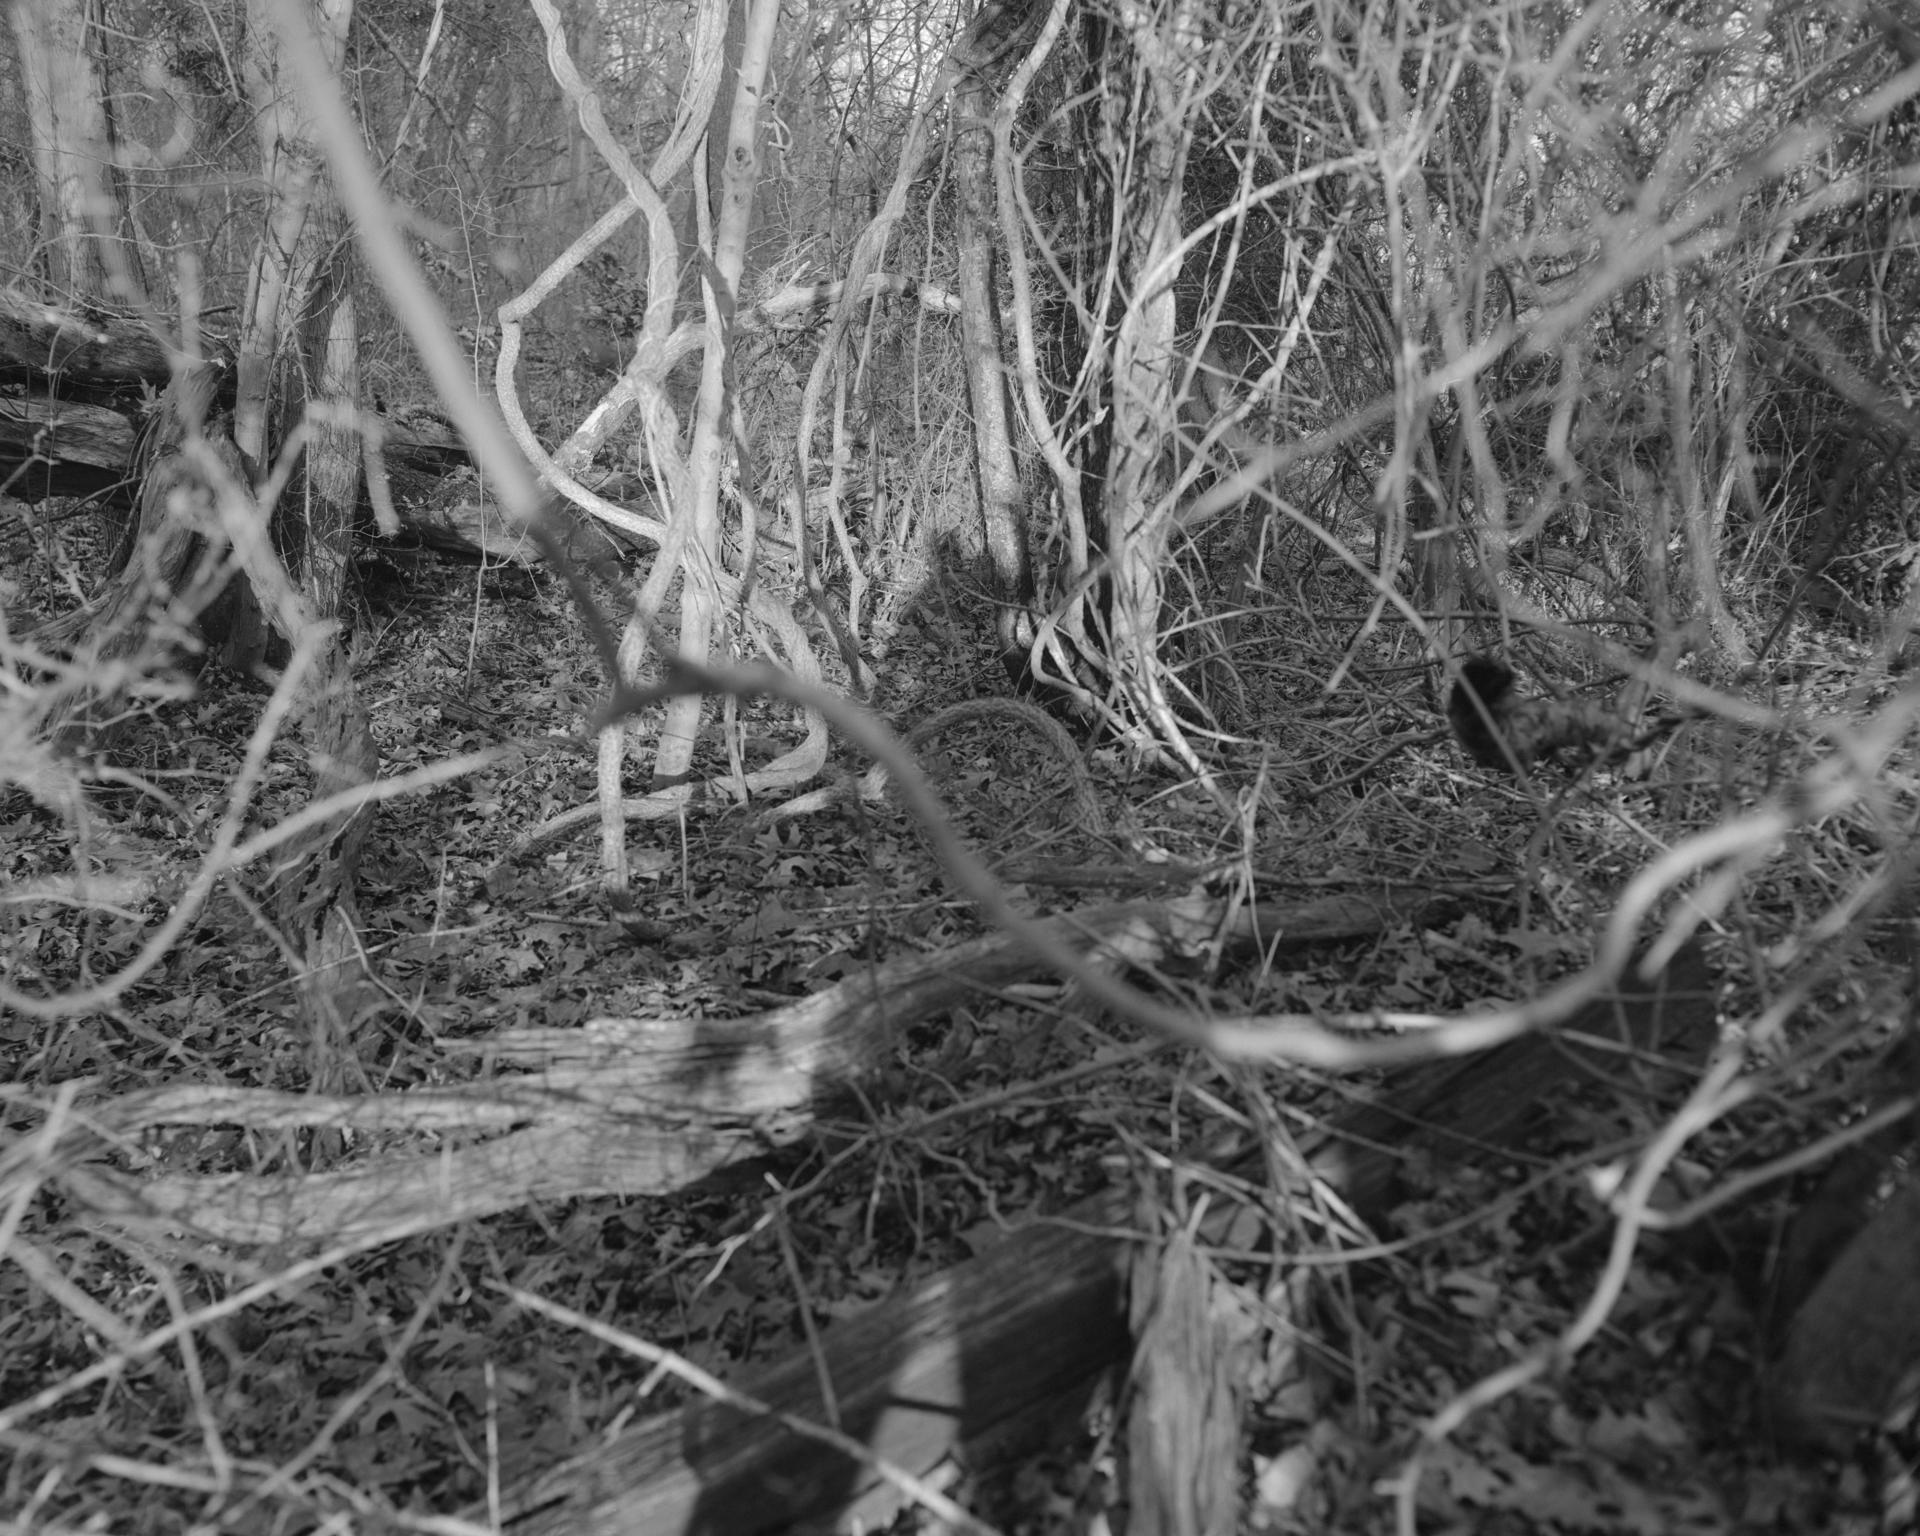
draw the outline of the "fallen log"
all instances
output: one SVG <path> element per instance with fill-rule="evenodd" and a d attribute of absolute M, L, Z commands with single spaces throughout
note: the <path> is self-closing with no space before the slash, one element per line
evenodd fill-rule
<path fill-rule="evenodd" d="M 148 385 L 158 389 L 170 376 L 169 353 L 145 318 L 134 315 L 84 314 L 43 303 L 16 288 L 0 289 L 0 381 L 57 379 L 64 384 L 98 388 Z"/>
<path fill-rule="evenodd" d="M 128 482 L 138 430 L 127 415 L 105 406 L 59 399 L 44 392 L 0 398 L 0 484 L 12 498 L 31 503 L 53 498 L 90 496 Z"/>
<path fill-rule="evenodd" d="M 740 1019 L 595 1019 L 582 1029 L 517 1031 L 448 1047 L 538 1069 L 429 1092 L 339 1097 L 188 1085 L 148 1091 L 89 1107 L 91 1122 L 124 1139 L 161 1126 L 192 1124 L 430 1132 L 451 1141 L 415 1157 L 323 1174 L 141 1178 L 77 1158 L 63 1175 L 69 1193 L 99 1214 L 130 1223 L 153 1219 L 227 1242 L 275 1245 L 381 1241 L 511 1209 L 536 1199 L 669 1193 L 752 1160 L 810 1133 L 816 1107 L 839 1102 L 888 1060 L 897 1030 L 1046 969 L 1027 946 L 996 932 L 946 951 L 906 955 L 764 1014 Z M 1062 943 L 1117 965 L 1158 967 L 1217 942 L 1286 954 L 1442 918 L 1454 905 L 1423 894 L 1373 893 L 1246 909 L 1206 896 L 1087 909 L 1046 920 Z"/>

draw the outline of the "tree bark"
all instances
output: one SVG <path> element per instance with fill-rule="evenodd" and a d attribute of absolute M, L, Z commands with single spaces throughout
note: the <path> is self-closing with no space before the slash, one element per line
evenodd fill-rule
<path fill-rule="evenodd" d="M 1108 68 L 1119 76 L 1107 95 L 1102 148 L 1114 183 L 1127 182 L 1126 215 L 1113 261 L 1119 266 L 1121 310 L 1111 318 L 1110 401 L 1113 423 L 1105 464 L 1100 541 L 1109 565 L 1106 608 L 1107 648 L 1112 680 L 1129 716 L 1194 772 L 1201 766 L 1169 701 L 1158 649 L 1166 560 L 1179 506 L 1165 442 L 1175 428 L 1177 383 L 1187 372 L 1176 352 L 1175 282 L 1179 275 L 1188 134 L 1186 120 L 1200 84 L 1194 76 L 1195 19 L 1179 6 L 1172 16 L 1122 15 L 1123 36 L 1107 49 Z M 1144 123 L 1120 115 L 1145 112 Z"/>
<path fill-rule="evenodd" d="M 114 162 L 104 65 L 96 50 L 100 20 L 86 0 L 15 0 L 11 12 L 27 103 L 40 217 L 37 241 L 49 286 L 69 304 L 106 302 L 114 291 L 114 266 L 136 296 L 141 290 L 135 264 L 123 254 L 118 262 L 109 262 L 104 243 L 118 227 L 120 200 L 111 174 Z"/>
<path fill-rule="evenodd" d="M 210 481 L 204 453 L 219 461 L 228 484 L 243 481 L 239 456 L 218 425 L 208 432 L 218 378 L 212 364 L 180 367 L 143 435 L 136 461 L 122 470 L 138 479 L 137 507 L 113 560 L 114 577 L 93 604 L 38 629 L 36 642 L 70 652 L 84 663 L 68 673 L 75 681 L 50 717 L 53 738 L 71 752 L 110 750 L 123 719 L 127 674 L 169 671 L 196 618 L 217 601 L 226 573 L 219 550 L 192 530 L 218 522 L 216 507 L 227 486 Z M 95 690 L 93 679 L 119 678 L 109 694 Z"/>
<path fill-rule="evenodd" d="M 679 656 L 699 666 L 709 658 L 719 615 L 715 586 L 705 573 L 719 566 L 719 495 L 731 415 L 729 375 L 733 324 L 740 297 L 760 166 L 759 104 L 764 94 L 778 12 L 777 0 L 753 0 L 748 9 L 737 75 L 725 82 L 720 100 L 732 103 L 726 136 L 708 135 L 710 184 L 716 157 L 723 160 L 711 264 L 706 273 L 708 323 L 701 386 L 690 451 L 689 501 L 678 513 L 690 519 L 679 565 L 682 573 Z M 659 735 L 653 777 L 656 784 L 677 784 L 688 777 L 703 699 L 684 694 L 669 702 Z"/>
<path fill-rule="evenodd" d="M 273 426 L 284 450 L 305 440 L 296 496 L 278 508 L 260 508 L 275 536 L 256 529 L 246 538 L 248 582 L 237 585 L 244 619 L 229 638 L 230 661 L 249 666 L 262 660 L 267 617 L 311 664 L 303 696 L 316 802 L 349 792 L 377 776 L 377 751 L 340 637 L 339 621 L 345 609 L 360 476 L 358 328 L 346 229 L 312 124 L 281 68 L 284 48 L 312 45 L 337 73 L 352 17 L 352 0 L 321 0 L 304 10 L 312 29 L 308 38 L 285 36 L 272 0 L 250 0 L 246 77 L 254 101 L 263 165 L 276 199 L 253 268 L 250 309 L 243 331 L 236 427 L 242 447 L 264 463 Z M 299 960 L 302 1019 L 308 1037 L 311 1087 L 324 1092 L 358 1085 L 354 1031 L 378 998 L 360 958 L 353 898 L 360 851 L 372 823 L 373 805 L 362 801 L 330 816 L 290 847 L 274 889 L 275 911 Z M 275 368 L 290 334 L 302 373 Z M 323 1157 L 338 1135 L 327 1132 L 315 1144 Z"/>
<path fill-rule="evenodd" d="M 954 98 L 954 174 L 958 196 L 960 321 L 971 410 L 984 545 L 991 570 L 998 642 L 1014 671 L 1032 642 L 1033 575 L 1028 540 L 1028 525 L 1014 450 L 997 292 L 995 253 L 999 232 L 988 126 L 993 111 L 985 80 L 971 68 Z"/>

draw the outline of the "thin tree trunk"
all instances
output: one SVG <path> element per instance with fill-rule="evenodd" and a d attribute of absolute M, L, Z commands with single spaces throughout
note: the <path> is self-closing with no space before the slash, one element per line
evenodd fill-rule
<path fill-rule="evenodd" d="M 730 423 L 728 364 L 733 315 L 739 296 L 760 168 L 759 113 L 779 10 L 777 0 L 754 0 L 748 10 L 739 70 L 730 97 L 732 109 L 724 147 L 709 136 L 708 154 L 725 153 L 709 280 L 709 325 L 699 401 L 692 438 L 688 503 L 678 514 L 690 518 L 688 543 L 682 555 L 679 654 L 687 661 L 703 665 L 709 658 L 719 613 L 715 588 L 705 573 L 719 565 L 719 494 Z M 685 694 L 669 703 L 658 737 L 654 775 L 655 783 L 678 783 L 688 775 L 703 699 Z"/>
<path fill-rule="evenodd" d="M 1743 667 L 1752 660 L 1752 650 L 1728 607 L 1719 571 L 1719 534 L 1733 486 L 1734 470 L 1730 459 L 1711 508 L 1703 495 L 1695 430 L 1695 341 L 1678 275 L 1669 270 L 1663 287 L 1667 318 L 1672 467 L 1670 483 L 1680 488 L 1686 567 L 1693 600 L 1726 661 Z M 1670 608 L 1670 592 L 1649 590 L 1649 607 L 1662 641 L 1678 622 Z"/>
<path fill-rule="evenodd" d="M 1179 274 L 1187 146 L 1186 115 L 1198 87 L 1192 77 L 1193 19 L 1182 7 L 1169 16 L 1136 16 L 1127 31 L 1125 55 L 1132 65 L 1108 97 L 1107 146 L 1117 181 L 1126 156 L 1134 156 L 1121 253 L 1129 293 L 1112 335 L 1112 436 L 1107 465 L 1104 525 L 1109 566 L 1108 642 L 1114 680 L 1132 715 L 1193 772 L 1201 767 L 1168 700 L 1158 649 L 1166 563 L 1178 505 L 1165 444 L 1176 420 L 1176 380 L 1187 374 L 1176 354 L 1175 281 Z M 1145 113 L 1145 123 L 1121 119 L 1121 114 Z"/>
<path fill-rule="evenodd" d="M 377 776 L 377 752 L 337 624 L 345 609 L 362 457 L 355 412 L 359 401 L 358 328 L 345 226 L 306 111 L 281 76 L 281 51 L 307 41 L 289 37 L 275 24 L 283 10 L 269 0 L 250 0 L 246 75 L 254 97 L 263 163 L 279 195 L 254 266 L 241 358 L 239 422 L 263 463 L 270 423 L 278 417 L 282 444 L 306 435 L 298 491 L 270 510 L 279 538 L 251 540 L 248 570 L 251 599 L 313 663 L 303 691 L 315 802 L 354 789 Z M 353 900 L 360 851 L 372 823 L 373 806 L 365 801 L 322 822 L 293 844 L 282 863 L 275 893 L 276 913 L 300 962 L 302 1018 L 309 1044 L 311 1086 L 322 1092 L 358 1086 L 354 1032 L 377 997 L 360 957 Z M 351 0 L 324 0 L 307 11 L 328 67 L 338 71 L 352 14 Z M 302 376 L 273 368 L 287 334 L 298 337 Z M 277 570 L 281 551 L 293 557 L 291 575 Z"/>
<path fill-rule="evenodd" d="M 1014 449 L 997 298 L 995 251 L 999 232 L 988 126 L 993 109 L 984 80 L 971 70 L 955 96 L 954 119 L 961 126 L 954 140 L 953 163 L 959 206 L 958 288 L 962 304 L 960 317 L 972 419 L 984 541 L 997 601 L 996 629 L 1003 655 L 1022 656 L 1032 640 L 1030 615 L 1034 594 L 1027 521 Z"/>

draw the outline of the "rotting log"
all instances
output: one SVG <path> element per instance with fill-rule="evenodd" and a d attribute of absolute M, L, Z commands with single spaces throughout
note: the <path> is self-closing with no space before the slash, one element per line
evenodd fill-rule
<path fill-rule="evenodd" d="M 144 321 L 128 317 L 101 319 L 57 309 L 0 289 L 0 381 L 28 380 L 29 393 L 0 399 L 0 490 L 25 503 L 124 490 L 120 505 L 128 503 L 140 478 L 139 443 L 150 419 L 144 403 L 181 372 Z M 380 428 L 373 472 L 388 478 L 403 544 L 443 555 L 528 566 L 544 558 L 524 529 L 510 522 L 472 476 L 455 476 L 470 456 L 432 411 L 398 406 L 392 418 L 363 417 L 363 425 Z M 604 579 L 617 581 L 630 548 L 605 525 L 555 494 L 544 511 L 572 564 Z M 659 509 L 646 482 L 632 475 L 584 476 L 595 495 L 631 506 L 638 518 L 657 519 Z M 232 369 L 218 358 L 192 370 L 220 375 L 220 401 L 232 404 Z M 194 422 L 212 417 L 211 395 Z"/>
<path fill-rule="evenodd" d="M 196 1085 L 138 1093 L 90 1107 L 91 1121 L 125 1138 L 165 1125 L 208 1124 L 429 1132 L 472 1139 L 411 1158 L 324 1174 L 140 1178 L 79 1160 L 62 1175 L 68 1193 L 103 1217 L 131 1222 L 159 1219 L 226 1242 L 273 1245 L 385 1240 L 515 1208 L 534 1199 L 670 1193 L 738 1166 L 807 1134 L 817 1106 L 838 1103 L 888 1060 L 896 1031 L 990 991 L 1047 971 L 1027 945 L 996 932 L 944 951 L 905 955 L 760 1015 L 739 1019 L 595 1019 L 582 1029 L 517 1031 L 449 1045 L 538 1070 L 434 1091 L 354 1096 L 238 1091 Z M 1057 941 L 1111 964 L 1162 968 L 1216 944 L 1283 955 L 1447 918 L 1457 906 L 1423 893 L 1381 891 L 1246 909 L 1206 895 L 1088 909 L 1046 919 Z"/>
<path fill-rule="evenodd" d="M 137 433 L 129 416 L 105 406 L 58 399 L 43 392 L 14 397 L 0 397 L 0 483 L 13 498 L 32 503 L 55 497 L 89 496 L 128 482 Z"/>
<path fill-rule="evenodd" d="M 747 1374 L 736 1389 L 791 1416 L 827 1423 L 818 1382 L 831 1381 L 842 1426 L 888 1462 L 922 1477 L 952 1456 L 977 1469 L 1030 1448 L 1049 1426 L 1060 1424 L 1127 1351 L 1126 1282 L 1135 1250 L 1130 1193 L 1112 1189 L 1017 1230 L 1001 1245 L 824 1334 L 819 1347 Z M 1387 1222 L 1404 1163 L 1414 1156 L 1445 1167 L 1515 1145 L 1572 1092 L 1591 1087 L 1636 1091 L 1704 1059 L 1716 1033 L 1712 980 L 1700 948 L 1689 944 L 1651 984 L 1629 977 L 1611 997 L 1593 1003 L 1561 1030 L 1516 1040 L 1484 1055 L 1396 1073 L 1381 1100 L 1348 1111 L 1307 1153 L 1318 1175 L 1370 1226 Z M 504 1502 L 505 1528 L 519 1536 L 598 1536 L 644 1529 L 653 1536 L 749 1536 L 778 1529 L 878 1525 L 903 1500 L 867 1468 L 794 1435 L 770 1419 L 751 1419 L 704 1402 L 651 1419 L 520 1484 Z M 1263 1159 L 1258 1149 L 1243 1153 L 1233 1170 L 1257 1178 Z"/>
<path fill-rule="evenodd" d="M 50 379 L 95 386 L 163 385 L 170 375 L 169 352 L 143 317 L 132 315 L 108 316 L 83 314 L 45 304 L 14 288 L 0 289 L 0 381 Z"/>
<path fill-rule="evenodd" d="M 45 304 L 14 288 L 0 289 L 0 383 L 27 385 L 23 395 L 0 399 L 0 483 L 12 497 L 28 502 L 91 495 L 131 483 L 141 402 L 167 386 L 174 373 L 166 348 L 143 317 L 81 313 Z"/>

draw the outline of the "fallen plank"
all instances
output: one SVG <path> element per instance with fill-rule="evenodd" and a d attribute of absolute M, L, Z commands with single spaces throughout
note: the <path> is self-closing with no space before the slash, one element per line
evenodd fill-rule
<path fill-rule="evenodd" d="M 1122 1293 L 1126 1245 L 1061 1226 L 1038 1224 L 1021 1230 L 984 1255 L 830 1331 L 820 1366 L 803 1350 L 753 1375 L 740 1390 L 815 1422 L 830 1423 L 818 1386 L 822 1366 L 834 1382 L 841 1428 L 888 1462 L 925 1473 L 958 1447 L 991 1435 L 1031 1403 L 1052 1401 L 1086 1387 L 1127 1345 Z M 510 1530 L 624 1533 L 713 1532 L 736 1536 L 779 1528 L 817 1512 L 849 1509 L 875 1482 L 869 1469 L 814 1441 L 792 1435 L 774 1421 L 703 1401 L 635 1427 L 611 1443 L 537 1477 L 515 1494 L 507 1508 Z M 991 1360 L 967 1345 L 991 1338 Z M 894 1502 L 883 1492 L 875 1505 L 891 1508 Z"/>

